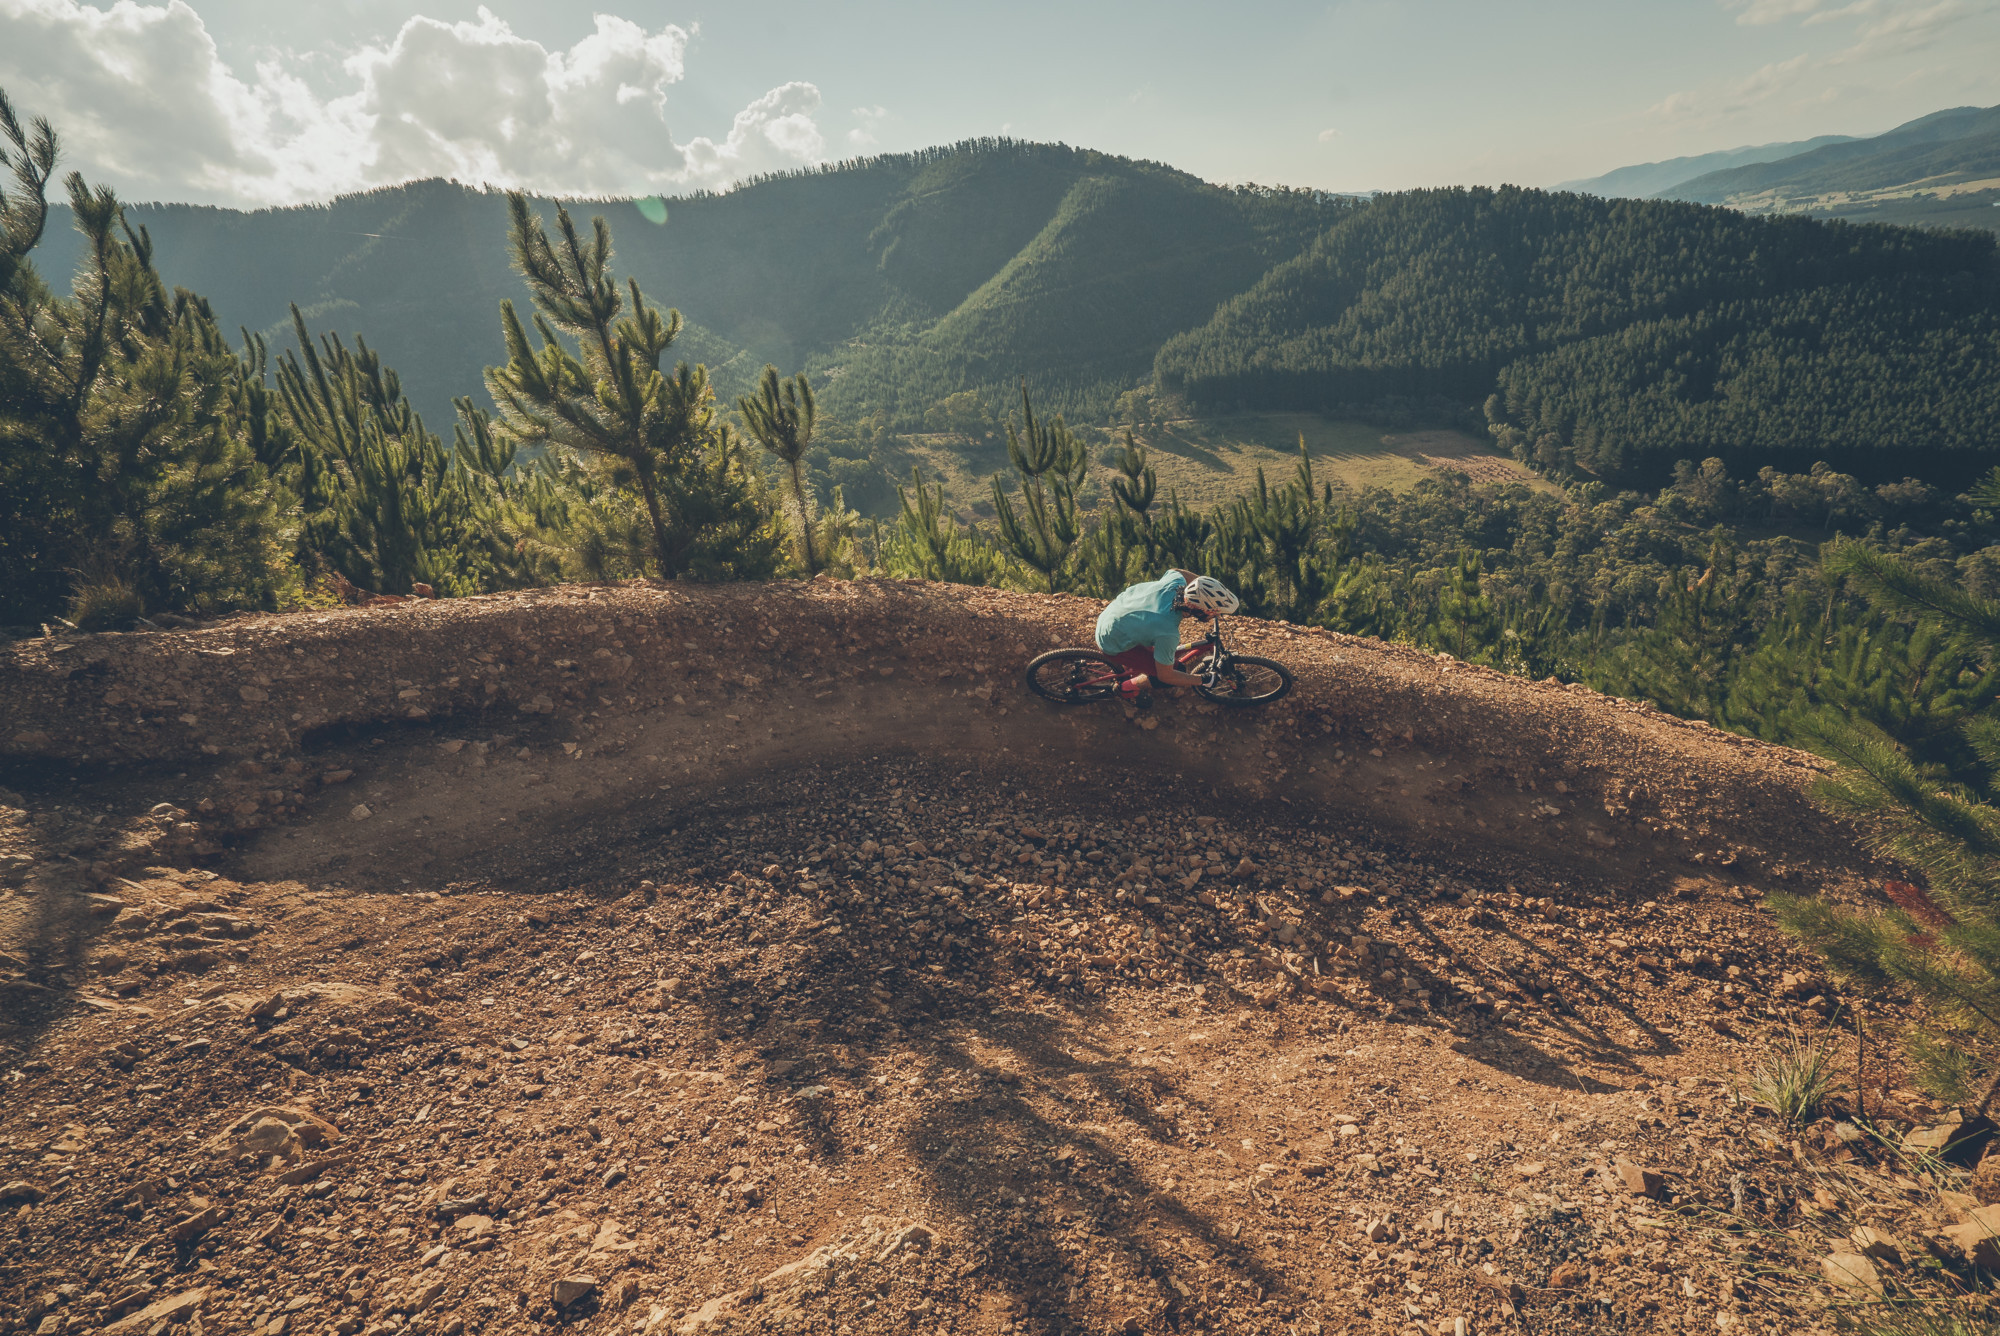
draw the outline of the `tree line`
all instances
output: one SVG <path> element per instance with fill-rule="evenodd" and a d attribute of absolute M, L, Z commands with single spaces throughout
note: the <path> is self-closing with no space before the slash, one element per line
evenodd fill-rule
<path fill-rule="evenodd" d="M 792 545 L 813 565 L 804 532 L 750 455 L 754 444 L 793 464 L 811 431 L 810 387 L 801 378 L 781 388 L 775 368 L 740 405 L 741 435 L 725 420 L 701 364 L 664 364 L 682 323 L 613 273 L 610 231 L 600 219 L 587 232 L 559 209 L 553 238 L 522 196 L 510 197 L 509 245 L 535 308 L 525 321 L 509 301 L 500 311 L 508 361 L 485 374 L 495 413 L 460 398 L 449 446 L 413 410 L 395 373 L 362 341 L 312 333 L 294 306 L 295 345 L 274 360 L 262 338 L 246 334 L 233 346 L 200 295 L 165 287 L 145 228 L 130 228 L 114 195 L 72 173 L 61 183 L 86 249 L 68 293 L 50 288 L 31 262 L 47 223 L 59 145 L 46 120 L 26 127 L 0 94 L 0 132 L 12 185 L 0 198 L 0 622 L 57 620 L 88 629 L 121 629 L 159 617 L 293 606 L 360 595 L 461 594 L 578 578 L 764 578 L 786 567 Z M 806 510 L 794 469 L 793 514 Z"/>

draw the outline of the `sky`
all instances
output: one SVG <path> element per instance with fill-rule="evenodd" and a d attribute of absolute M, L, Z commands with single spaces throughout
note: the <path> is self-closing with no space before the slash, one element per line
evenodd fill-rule
<path fill-rule="evenodd" d="M 631 196 L 723 187 L 750 174 L 995 135 L 1054 141 L 1169 163 L 1208 179 L 1358 191 L 1449 184 L 1552 185 L 1640 162 L 1823 134 L 1869 135 L 1943 107 L 2000 104 L 2000 0 L 1356 0 L 1340 3 L 1018 0 L 1013 4 L 668 0 L 602 0 L 603 8 L 554 0 L 317 0 L 307 5 L 255 0 L 0 0 L 0 85 L 22 115 L 49 117 L 63 140 L 66 164 L 129 198 L 268 207 L 432 176 L 558 193 Z"/>

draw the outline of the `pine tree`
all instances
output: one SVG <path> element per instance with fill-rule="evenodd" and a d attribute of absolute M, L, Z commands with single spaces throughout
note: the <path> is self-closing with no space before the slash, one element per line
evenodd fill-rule
<path fill-rule="evenodd" d="M 1781 924 L 1819 951 L 1838 975 L 1869 991 L 1907 990 L 1923 1003 L 1944 1033 L 1921 1027 L 1912 1036 L 1909 1055 L 1920 1078 L 1948 1097 L 1976 1096 L 1977 1109 L 1985 1113 L 2000 1093 L 2000 806 L 2000 716 L 1991 707 L 1961 716 L 1960 729 L 1972 761 L 1955 768 L 1919 761 L 1880 728 L 1829 706 L 1813 722 L 1815 749 L 1839 762 L 1840 770 L 1820 786 L 1820 798 L 1834 810 L 1865 817 L 1878 851 L 1916 870 L 1927 886 L 1890 883 L 1888 905 L 1858 912 L 1815 897 L 1773 896 L 1772 906 Z M 1849 579 L 1878 611 L 1915 619 L 1977 646 L 1988 663 L 2000 657 L 2000 604 L 1982 600 L 1884 553 L 1850 542 L 1838 545 L 1824 561 L 1830 573 Z"/>
<path fill-rule="evenodd" d="M 1087 464 L 1083 444 L 1069 431 L 1060 415 L 1048 422 L 1036 420 L 1025 381 L 1021 384 L 1021 429 L 1007 422 L 1008 455 L 1017 475 L 1022 497 L 1019 511 L 999 476 L 991 482 L 1000 540 L 1013 555 L 1041 576 L 1049 593 L 1058 592 L 1066 581 L 1071 554 L 1081 534 L 1077 492 L 1084 479 Z"/>
<path fill-rule="evenodd" d="M 1492 664 L 1504 654 L 1504 628 L 1502 619 L 1482 587 L 1483 561 L 1478 552 L 1463 549 L 1455 566 L 1447 574 L 1447 581 L 1438 598 L 1434 617 L 1422 642 L 1463 661 Z"/>
<path fill-rule="evenodd" d="M 998 552 L 961 527 L 945 507 L 943 483 L 928 487 L 913 465 L 910 488 L 897 487 L 900 509 L 899 519 L 886 546 L 878 539 L 878 562 L 894 574 L 953 583 L 998 586 L 1006 572 L 1006 564 Z"/>
<path fill-rule="evenodd" d="M 1107 599 L 1134 582 L 1153 576 L 1158 553 L 1152 530 L 1152 508 L 1157 495 L 1157 476 L 1144 450 L 1127 431 L 1123 447 L 1113 457 L 1115 472 L 1109 483 L 1114 504 L 1099 511 L 1076 548 L 1081 587 Z"/>
<path fill-rule="evenodd" d="M 95 626 L 114 626 L 144 611 L 272 607 L 287 576 L 283 491 L 256 453 L 268 436 L 267 401 L 255 391 L 255 358 L 233 353 L 206 303 L 184 290 L 169 294 L 153 266 L 150 236 L 127 225 L 115 195 L 72 173 L 64 179 L 72 217 L 85 239 L 85 255 L 68 298 L 44 287 L 29 261 L 47 222 L 46 188 L 58 157 L 57 139 L 45 120 L 26 130 L 0 94 L 1 158 L 16 187 L 0 197 L 0 621 L 48 618 L 67 601 L 74 621 Z"/>
<path fill-rule="evenodd" d="M 803 371 L 788 381 L 781 381 L 775 365 L 765 366 L 757 396 L 742 396 L 737 402 L 747 428 L 764 450 L 787 466 L 804 566 L 808 577 L 819 573 L 813 546 L 813 521 L 803 478 L 804 456 L 812 438 L 817 413 L 810 385 Z"/>
<path fill-rule="evenodd" d="M 534 577 L 508 532 L 520 528 L 523 516 L 510 502 L 519 484 L 509 478 L 518 453 L 512 444 L 495 438 L 486 415 L 462 399 L 453 449 L 428 429 L 402 392 L 399 379 L 361 339 L 352 350 L 335 334 L 312 338 L 296 305 L 292 311 L 297 346 L 282 355 L 275 375 L 287 432 L 289 475 L 303 506 L 301 543 L 309 555 L 363 589 L 405 594 L 419 582 L 440 593 L 461 595 L 530 583 Z"/>
<path fill-rule="evenodd" d="M 1169 489 L 1167 505 L 1151 518 L 1150 530 L 1157 564 L 1162 567 L 1171 566 L 1182 569 L 1203 570 L 1208 566 L 1208 551 L 1216 529 L 1215 517 L 1197 511 L 1183 502 L 1175 489 Z M 1149 565 L 1148 574 L 1158 574 Z"/>
<path fill-rule="evenodd" d="M 616 495 L 635 488 L 649 538 L 646 565 L 661 578 L 768 574 L 781 536 L 772 518 L 758 510 L 735 444 L 717 419 L 706 367 L 681 362 L 672 373 L 661 371 L 661 359 L 681 332 L 681 316 L 649 306 L 634 279 L 622 290 L 610 271 L 613 242 L 603 218 L 595 218 L 589 242 L 583 239 L 566 209 L 558 208 L 553 242 L 521 193 L 509 193 L 511 250 L 533 298 L 539 347 L 533 347 L 510 301 L 500 310 L 509 362 L 487 371 L 486 382 L 500 412 L 498 430 L 510 442 L 565 457 L 553 466 L 568 478 L 587 475 L 597 482 L 584 508 L 615 522 Z"/>
<path fill-rule="evenodd" d="M 1705 569 L 1698 575 L 1686 567 L 1670 575 L 1655 624 L 1627 640 L 1614 660 L 1599 667 L 1599 679 L 1615 694 L 1649 700 L 1682 717 L 1713 719 L 1721 711 L 1738 658 L 1749 640 L 1757 588 L 1739 569 L 1735 547 L 1719 535 L 1710 543 Z"/>
<path fill-rule="evenodd" d="M 849 580 L 868 572 L 869 562 L 859 537 L 863 515 L 848 507 L 843 488 L 837 485 L 833 488 L 830 504 L 820 511 L 814 525 L 816 549 L 821 556 L 822 568 Z"/>
<path fill-rule="evenodd" d="M 1143 526 L 1150 527 L 1150 511 L 1157 495 L 1158 481 L 1156 471 L 1151 465 L 1144 447 L 1137 444 L 1131 432 L 1127 431 L 1124 436 L 1124 444 L 1114 461 L 1119 475 L 1112 480 L 1111 491 L 1119 509 L 1129 514 Z"/>
<path fill-rule="evenodd" d="M 1512 674 L 1539 680 L 1556 676 L 1566 648 L 1563 608 L 1545 596 L 1541 598 L 1524 598 L 1508 601 L 1502 614 L 1500 666 Z"/>
<path fill-rule="evenodd" d="M 1293 478 L 1282 486 L 1272 488 L 1260 467 L 1252 491 L 1217 509 L 1208 523 L 1205 549 L 1198 561 L 1233 588 L 1249 614 L 1305 623 L 1325 622 L 1350 631 L 1372 626 L 1376 572 L 1352 549 L 1352 517 L 1334 508 L 1331 484 L 1318 483 L 1302 435 Z"/>
<path fill-rule="evenodd" d="M 1728 694 L 1716 723 L 1775 741 L 1794 740 L 1814 731 L 1818 714 L 1827 709 L 1880 730 L 1920 764 L 1943 766 L 1947 773 L 1964 773 L 1977 763 L 1964 734 L 1964 725 L 2000 695 L 2000 661 L 1987 661 L 1975 645 L 1931 619 L 1916 621 L 1855 601 L 1831 577 L 1820 590 L 1795 589 L 1732 671 Z"/>

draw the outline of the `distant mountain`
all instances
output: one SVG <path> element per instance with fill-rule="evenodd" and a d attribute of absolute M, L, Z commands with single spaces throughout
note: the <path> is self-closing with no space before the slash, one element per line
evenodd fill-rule
<path fill-rule="evenodd" d="M 831 409 L 851 413 L 884 409 L 908 427 L 935 401 L 964 388 L 986 389 L 997 408 L 1017 378 L 1027 376 L 1051 406 L 1102 413 L 1118 393 L 1147 378 L 1157 347 L 1306 245 L 1353 204 L 1317 192 L 1226 189 L 1166 167 L 1063 146 L 991 140 L 766 178 L 729 191 L 667 200 L 665 225 L 650 222 L 634 201 L 570 202 L 581 221 L 600 213 L 612 224 L 618 273 L 636 278 L 651 301 L 680 309 L 689 325 L 673 356 L 706 362 L 727 396 L 746 390 L 767 360 L 786 371 L 811 368 Z M 248 212 L 180 205 L 127 205 L 128 220 L 149 229 L 164 278 L 208 297 L 222 320 L 290 342 L 287 302 L 298 302 L 313 329 L 358 333 L 396 369 L 422 412 L 442 426 L 455 394 L 485 402 L 481 369 L 504 360 L 497 306 L 507 296 L 525 308 L 527 293 L 509 265 L 503 196 L 433 180 L 338 199 L 329 204 Z M 79 236 L 58 216 L 34 260 L 45 275 L 60 282 L 79 260 Z"/>
<path fill-rule="evenodd" d="M 1615 198 L 1649 198 L 1695 177 L 1743 166 L 1787 159 L 1828 145 L 1851 142 L 1852 137 L 1829 135 L 1806 140 L 1745 147 L 1623 167 L 1597 177 L 1561 183 L 1555 188 Z"/>
<path fill-rule="evenodd" d="M 1776 161 L 1743 165 L 1697 176 L 1656 193 L 1658 198 L 1725 205 L 1750 213 L 1804 213 L 1816 217 L 2000 229 L 2000 112 L 2000 108 L 1965 108 L 1935 112 L 1874 137 L 1829 145 Z"/>
<path fill-rule="evenodd" d="M 1489 404 L 1488 414 L 1536 462 L 1610 474 L 1714 454 L 1744 465 L 1827 458 L 1866 472 L 1920 473 L 1956 458 L 1989 459 L 2000 450 L 2000 265 L 1993 237 L 1834 225 L 1793 217 L 1760 219 L 1709 206 L 1508 189 L 1428 190 L 1379 197 L 1219 308 L 1210 322 L 1169 339 L 1154 364 L 1158 383 L 1204 404 L 1306 407 L 1432 396 Z"/>
<path fill-rule="evenodd" d="M 1513 189 L 1415 191 L 1353 201 L 1310 191 L 1221 188 L 1165 166 L 1060 146 L 990 140 L 767 178 L 715 195 L 653 201 L 580 201 L 571 211 L 612 223 L 618 270 L 689 322 L 672 356 L 708 364 L 725 399 L 747 390 L 764 363 L 811 371 L 822 405 L 849 424 L 917 430 L 940 400 L 969 389 L 1002 413 L 1025 377 L 1041 406 L 1102 423 L 1125 391 L 1152 383 L 1206 408 L 1331 408 L 1396 400 L 1492 405 L 1504 437 L 1538 462 L 1611 474 L 1709 455 L 1796 467 L 1820 457 L 1911 473 L 2000 453 L 2000 266 L 1993 237 L 1844 226 L 1690 203 Z M 297 301 L 314 330 L 366 337 L 438 428 L 457 394 L 485 402 L 481 369 L 503 359 L 497 304 L 527 297 L 507 258 L 505 201 L 498 195 L 433 180 L 298 208 L 245 212 L 187 206 L 129 205 L 128 221 L 150 231 L 165 279 L 206 296 L 224 321 L 288 342 L 287 302 Z M 1729 201 L 1753 187 L 1775 198 L 1807 178 L 1862 193 L 1918 172 L 1976 183 L 1994 112 L 1948 112 L 1874 140 L 1827 144 L 1787 160 L 1734 167 Z M 58 217 L 34 263 L 58 283 L 78 261 L 77 235 Z"/>

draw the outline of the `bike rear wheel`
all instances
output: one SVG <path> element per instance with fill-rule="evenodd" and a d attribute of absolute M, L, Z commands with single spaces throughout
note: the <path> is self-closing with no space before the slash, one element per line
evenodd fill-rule
<path fill-rule="evenodd" d="M 1118 667 L 1105 655 L 1097 651 L 1081 649 L 1060 649 L 1047 652 L 1032 661 L 1026 671 L 1027 686 L 1037 695 L 1060 704 L 1078 704 L 1105 699 L 1116 692 L 1120 676 Z"/>
<path fill-rule="evenodd" d="M 1196 687 L 1197 692 L 1210 701 L 1229 707 L 1238 708 L 1272 702 L 1286 695 L 1293 687 L 1293 677 L 1287 668 L 1274 661 L 1253 656 L 1229 655 L 1211 682 Z"/>

